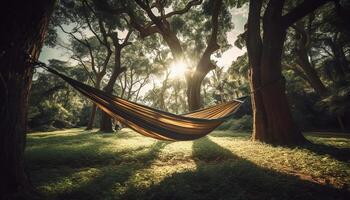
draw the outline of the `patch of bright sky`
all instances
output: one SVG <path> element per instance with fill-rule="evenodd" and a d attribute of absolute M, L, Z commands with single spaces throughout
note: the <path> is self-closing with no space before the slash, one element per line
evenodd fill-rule
<path fill-rule="evenodd" d="M 237 36 L 244 32 L 244 26 L 247 20 L 248 16 L 248 8 L 247 4 L 241 8 L 234 8 L 230 10 L 232 16 L 232 20 L 234 25 L 234 29 L 228 32 L 227 35 L 228 41 L 231 46 L 232 44 L 232 47 L 223 53 L 221 57 L 220 58 L 214 57 L 213 59 L 217 61 L 217 65 L 221 67 L 228 68 L 237 57 L 242 55 L 247 51 L 243 48 L 244 49 L 239 49 L 238 47 L 234 46 L 234 43 L 237 38 Z"/>
<path fill-rule="evenodd" d="M 67 50 L 59 46 L 53 47 L 54 48 L 45 45 L 42 49 L 39 59 L 41 61 L 47 63 L 51 59 L 58 59 L 63 61 L 67 61 L 72 63 L 72 59 L 70 59 L 71 53 Z M 56 28 L 57 33 L 58 37 L 57 39 L 59 43 L 64 45 L 69 44 L 69 38 L 60 28 Z M 69 24 L 71 25 L 64 25 L 62 26 L 65 31 L 71 31 L 74 26 L 74 24 Z"/>

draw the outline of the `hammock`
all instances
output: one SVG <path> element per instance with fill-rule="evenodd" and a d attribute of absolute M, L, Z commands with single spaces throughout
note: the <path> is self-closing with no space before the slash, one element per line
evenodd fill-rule
<path fill-rule="evenodd" d="M 239 100 L 235 100 L 185 114 L 181 115 L 177 115 L 159 110 L 143 105 L 125 100 L 112 95 L 107 94 L 103 91 L 97 89 L 68 77 L 51 68 L 45 67 L 45 69 L 57 75 L 85 96 L 91 100 L 102 110 L 111 116 L 140 134 L 160 140 L 179 141 L 192 140 L 200 138 L 208 134 L 230 117 L 231 117 L 243 102 Z"/>

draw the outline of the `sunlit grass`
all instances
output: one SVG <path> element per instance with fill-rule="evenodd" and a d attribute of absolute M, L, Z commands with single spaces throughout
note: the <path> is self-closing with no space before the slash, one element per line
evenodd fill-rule
<path fill-rule="evenodd" d="M 100 134 L 95 131 L 85 131 L 81 129 L 68 129 L 70 130 L 29 134 L 26 153 L 27 164 L 30 170 L 32 182 L 41 194 L 48 199 L 219 199 L 285 199 L 306 199 L 317 197 L 321 199 L 341 199 L 348 194 L 350 179 L 350 168 L 349 159 L 350 139 L 332 135 L 324 137 L 319 134 L 307 134 L 308 138 L 316 144 L 299 147 L 275 147 L 266 144 L 250 141 L 247 133 L 234 133 L 227 131 L 217 131 L 209 136 L 196 141 L 178 142 L 163 142 L 141 136 L 127 128 L 116 134 Z"/>

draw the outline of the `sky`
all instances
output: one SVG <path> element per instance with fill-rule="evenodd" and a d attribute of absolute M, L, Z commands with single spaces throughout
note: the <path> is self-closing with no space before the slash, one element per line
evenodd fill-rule
<path fill-rule="evenodd" d="M 223 53 L 223 55 L 219 58 L 214 58 L 217 62 L 218 66 L 226 68 L 230 66 L 232 62 L 240 55 L 244 54 L 245 50 L 242 50 L 234 46 L 234 43 L 238 35 L 242 33 L 244 29 L 244 25 L 246 22 L 248 13 L 247 10 L 247 6 L 238 9 L 236 8 L 230 10 L 232 16 L 232 20 L 234 25 L 234 29 L 227 33 L 228 42 L 230 43 L 232 47 Z M 66 61 L 71 61 L 69 55 L 66 51 L 59 47 L 51 48 L 47 46 L 44 46 L 41 53 L 39 60 L 46 63 L 51 59 L 58 59 Z M 67 35 L 60 30 L 58 30 L 58 34 L 60 39 L 64 42 L 68 42 Z M 65 28 L 70 29 L 66 25 Z"/>
<path fill-rule="evenodd" d="M 232 20 L 234 25 L 234 29 L 227 33 L 228 42 L 230 43 L 232 47 L 223 53 L 222 57 L 221 58 L 217 58 L 218 63 L 216 64 L 221 67 L 225 67 L 225 68 L 231 65 L 232 61 L 233 61 L 239 56 L 245 53 L 247 51 L 244 49 L 240 49 L 235 46 L 234 45 L 235 39 L 236 41 L 238 35 L 244 32 L 244 24 L 246 23 L 248 16 L 247 6 L 237 9 L 235 8 L 230 10 L 232 16 Z"/>

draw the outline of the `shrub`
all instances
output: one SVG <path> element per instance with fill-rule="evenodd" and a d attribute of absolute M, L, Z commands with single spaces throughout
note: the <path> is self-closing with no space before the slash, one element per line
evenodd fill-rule
<path fill-rule="evenodd" d="M 229 130 L 244 131 L 248 131 L 252 130 L 252 116 L 250 115 L 243 115 L 242 117 L 238 118 L 232 119 L 224 123 L 216 129 L 221 130 Z"/>

